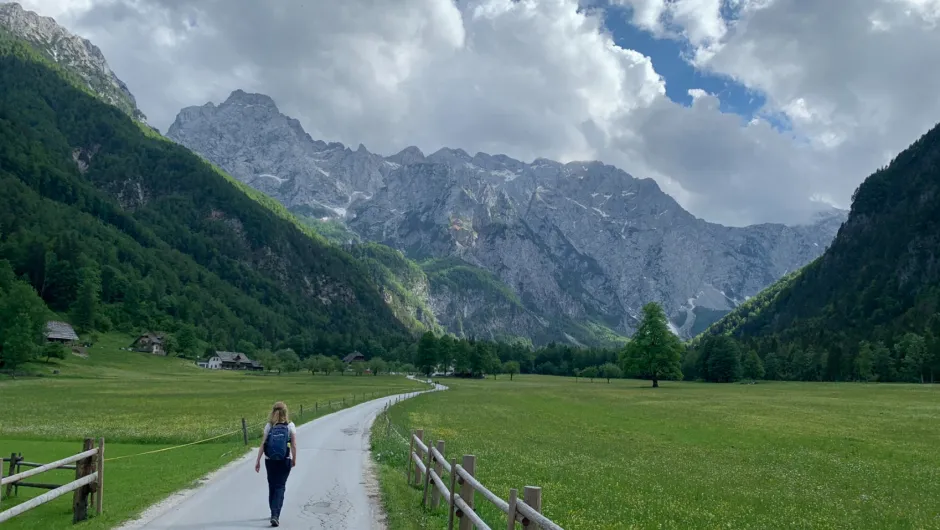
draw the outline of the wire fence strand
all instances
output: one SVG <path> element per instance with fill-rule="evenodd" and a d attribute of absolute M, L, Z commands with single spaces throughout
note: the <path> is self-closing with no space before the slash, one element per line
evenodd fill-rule
<path fill-rule="evenodd" d="M 196 441 L 178 445 L 129 455 L 124 455 L 105 459 L 105 462 L 109 462 L 170 451 L 178 449 L 208 442 L 229 436 L 243 433 L 243 429 L 238 429 L 208 438 Z M 352 406 L 356 404 L 356 393 L 347 400 L 344 398 L 338 401 L 329 401 L 322 404 L 323 408 L 329 407 L 332 413 L 334 404 L 343 406 L 347 405 Z M 371 394 L 370 399 L 379 399 L 393 395 L 397 395 L 393 393 L 378 395 L 379 391 Z M 269 422 L 265 421 L 257 424 L 252 424 L 251 429 L 253 430 L 262 426 Z M 315 414 L 319 413 L 321 404 L 317 401 L 314 406 Z M 364 399 L 367 393 L 362 393 Z M 321 416 L 314 417 L 310 420 L 316 419 Z"/>

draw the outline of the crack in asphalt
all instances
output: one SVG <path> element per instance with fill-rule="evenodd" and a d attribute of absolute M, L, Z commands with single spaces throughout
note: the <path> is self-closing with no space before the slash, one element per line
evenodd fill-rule
<path fill-rule="evenodd" d="M 300 518 L 305 520 L 314 519 L 317 524 L 310 526 L 310 530 L 336 529 L 341 530 L 348 529 L 348 516 L 353 512 L 353 505 L 348 499 L 348 492 L 344 486 L 335 480 L 332 486 L 325 495 L 311 497 L 301 510 Z"/>

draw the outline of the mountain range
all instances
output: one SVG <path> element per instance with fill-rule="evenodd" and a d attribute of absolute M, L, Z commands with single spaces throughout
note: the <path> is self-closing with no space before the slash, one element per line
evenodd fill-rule
<path fill-rule="evenodd" d="M 539 328 L 555 328 L 559 319 L 589 323 L 591 327 L 628 335 L 636 326 L 639 308 L 650 300 L 662 302 L 680 336 L 690 337 L 788 272 L 820 256 L 835 235 L 847 212 L 835 209 L 822 212 L 810 223 L 798 226 L 767 224 L 736 228 L 709 223 L 691 215 L 651 179 L 638 179 L 615 167 L 594 161 L 563 163 L 538 158 L 529 164 L 509 157 L 444 148 L 427 156 L 415 146 L 390 156 L 376 155 L 360 144 L 356 149 L 311 138 L 296 119 L 285 116 L 269 96 L 236 90 L 222 103 L 185 108 L 179 113 L 166 136 L 207 158 L 246 184 L 273 197 L 299 215 L 338 222 L 363 239 L 394 247 L 414 260 L 453 259 L 493 274 L 522 303 L 522 322 L 510 318 L 503 329 L 489 329 L 494 335 L 518 331 L 529 337 L 542 334 Z M 458 331 L 450 311 L 461 309 L 450 303 L 437 303 L 432 289 L 430 306 L 445 309 L 434 314 L 450 331 Z"/>

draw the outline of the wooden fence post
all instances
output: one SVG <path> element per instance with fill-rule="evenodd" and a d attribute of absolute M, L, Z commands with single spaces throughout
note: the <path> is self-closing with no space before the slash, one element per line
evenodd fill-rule
<path fill-rule="evenodd" d="M 415 485 L 420 485 L 421 475 L 420 467 L 415 462 Z M 416 434 L 417 440 L 423 442 L 423 437 L 424 433 L 423 429 L 417 429 Z M 421 460 L 422 454 L 419 446 L 417 448 L 416 454 L 418 455 L 418 460 Z"/>
<path fill-rule="evenodd" d="M 410 487 L 412 483 L 412 465 L 414 449 L 415 443 L 414 445 L 415 430 L 411 430 L 411 435 L 409 439 L 409 450 L 406 463 L 407 477 L 407 483 Z"/>
<path fill-rule="evenodd" d="M 245 418 L 241 418 L 243 419 L 241 420 L 243 433 L 244 445 L 248 446 L 248 433 L 247 426 Z"/>
<path fill-rule="evenodd" d="M 431 507 L 433 509 L 439 508 L 440 504 L 440 492 L 438 488 L 434 487 L 432 490 Z M 435 471 L 438 477 L 442 477 L 443 469 L 443 462 L 439 461 L 435 457 Z M 445 440 L 437 440 L 437 450 L 441 456 L 444 456 L 445 446 Z"/>
<path fill-rule="evenodd" d="M 460 495 L 469 508 L 475 508 L 474 495 L 475 491 L 473 487 L 468 481 L 464 480 L 462 486 Z M 475 477 L 475 456 L 471 455 L 464 455 L 462 461 L 462 467 L 471 477 Z M 460 523 L 459 530 L 472 530 L 473 524 L 469 517 L 462 517 Z"/>
<path fill-rule="evenodd" d="M 426 472 L 424 478 L 424 482 L 422 506 L 426 508 L 428 505 L 428 493 L 430 482 L 430 478 L 431 466 L 435 459 L 434 459 L 429 440 L 428 445 L 428 456 L 426 464 Z"/>
<path fill-rule="evenodd" d="M 15 452 L 10 455 L 9 473 L 8 471 L 7 476 L 12 476 L 16 474 L 16 470 L 17 456 Z M 13 483 L 7 485 L 6 492 L 6 497 L 10 498 L 13 494 Z"/>
<path fill-rule="evenodd" d="M 300 408 L 300 417 L 303 418 L 303 406 L 301 403 Z"/>
<path fill-rule="evenodd" d="M 518 491 L 514 488 L 510 490 L 508 503 L 507 526 L 507 530 L 516 530 L 517 505 Z"/>
<path fill-rule="evenodd" d="M 541 491 L 540 487 L 525 486 L 524 491 L 524 502 L 534 510 L 539 513 L 542 513 Z M 532 523 L 525 518 L 522 524 L 527 530 Z"/>
<path fill-rule="evenodd" d="M 91 487 L 87 485 L 77 488 L 73 495 L 73 524 L 86 520 L 88 513 L 88 495 Z M 92 456 L 76 462 L 76 480 L 84 477 L 91 473 L 91 464 Z M 85 438 L 82 452 L 88 451 L 93 448 L 93 440 L 90 438 Z"/>
<path fill-rule="evenodd" d="M 319 414 L 318 413 L 318 402 L 319 401 L 315 402 L 315 415 Z"/>
<path fill-rule="evenodd" d="M 457 461 L 455 458 L 451 460 L 451 471 L 450 476 L 451 480 L 450 485 L 450 495 L 448 511 L 449 511 L 448 522 L 448 530 L 454 530 L 454 520 L 456 508 L 455 503 L 456 491 L 455 493 L 457 473 L 456 472 Z"/>
<path fill-rule="evenodd" d="M 98 454 L 96 460 L 98 477 L 95 496 L 96 500 L 96 515 L 101 515 L 103 511 L 103 499 L 104 477 L 104 457 L 105 439 L 100 437 L 98 444 Z"/>

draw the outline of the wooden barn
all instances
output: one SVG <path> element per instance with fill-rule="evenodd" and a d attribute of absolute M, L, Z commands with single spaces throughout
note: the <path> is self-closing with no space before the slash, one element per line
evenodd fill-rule
<path fill-rule="evenodd" d="M 72 327 L 67 323 L 59 321 L 50 321 L 46 323 L 44 335 L 47 342 L 55 342 L 70 345 L 76 344 L 80 339 Z"/>

